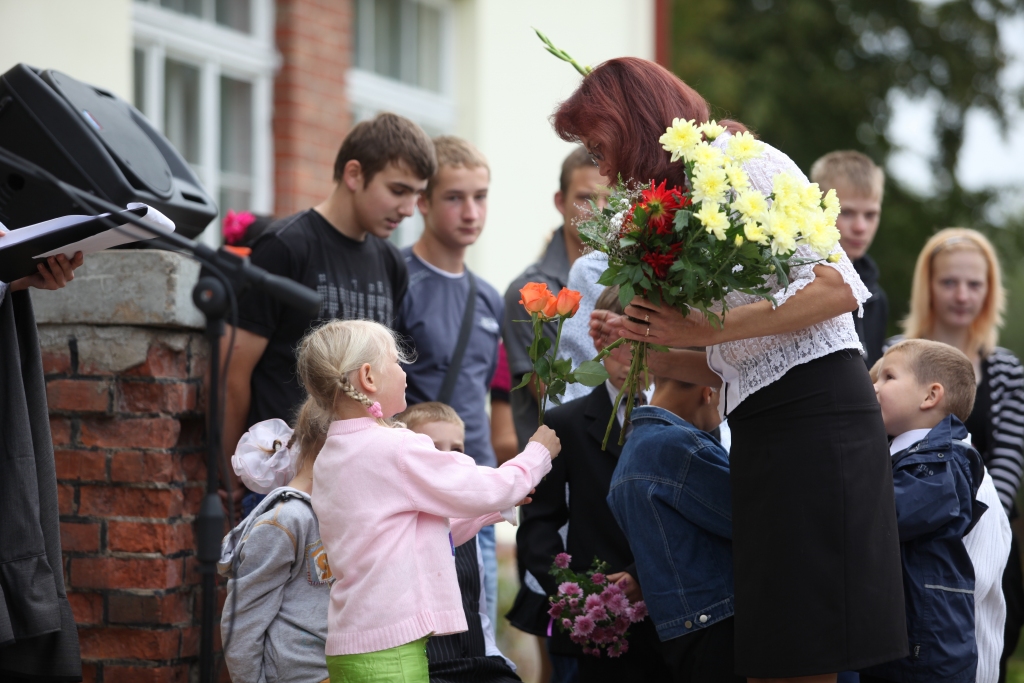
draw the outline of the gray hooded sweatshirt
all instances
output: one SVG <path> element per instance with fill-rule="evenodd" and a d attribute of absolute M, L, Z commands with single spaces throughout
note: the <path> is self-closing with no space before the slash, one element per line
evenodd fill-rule
<path fill-rule="evenodd" d="M 296 489 L 283 487 L 274 490 L 234 529 L 224 538 L 218 568 L 221 575 L 228 577 L 227 594 L 222 617 L 222 637 L 226 664 L 234 683 L 319 683 L 328 679 L 325 655 L 328 607 L 333 576 L 320 537 L 317 519 L 312 509 L 309 495 Z"/>

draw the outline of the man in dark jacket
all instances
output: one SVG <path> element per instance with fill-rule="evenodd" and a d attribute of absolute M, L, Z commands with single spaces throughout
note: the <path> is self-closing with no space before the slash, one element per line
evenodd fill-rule
<path fill-rule="evenodd" d="M 875 262 L 867 253 L 879 227 L 884 187 L 884 171 L 865 155 L 855 151 L 837 151 L 824 155 L 813 164 L 810 174 L 812 181 L 818 183 L 823 193 L 835 189 L 841 205 L 841 212 L 836 222 L 840 233 L 840 243 L 872 297 L 863 305 L 863 316 L 853 313 L 855 327 L 864 349 L 866 364 L 870 367 L 881 357 L 888 322 L 889 304 L 886 293 L 879 284 L 879 271 Z"/>
<path fill-rule="evenodd" d="M 4 416 L 0 444 L 0 524 L 4 530 L 0 553 L 0 681 L 81 681 L 81 663 L 77 630 L 65 590 L 60 540 L 56 476 L 40 348 L 28 287 L 53 290 L 64 287 L 83 260 L 80 253 L 70 260 L 62 255 L 50 258 L 48 264 L 40 267 L 40 273 L 9 283 L 0 282 L 0 415 Z"/>
<path fill-rule="evenodd" d="M 583 244 L 578 232 L 578 223 L 589 210 L 589 204 L 592 199 L 602 206 L 607 192 L 607 182 L 600 174 L 596 164 L 585 148 L 579 146 L 563 162 L 560 177 L 560 187 L 554 196 L 554 204 L 565 220 L 563 225 L 554 231 L 550 241 L 539 261 L 531 265 L 510 284 L 505 294 L 503 335 L 513 386 L 518 385 L 524 375 L 532 370 L 532 363 L 527 352 L 533 336 L 531 326 L 518 321 L 528 318 L 520 304 L 520 289 L 529 282 L 543 282 L 555 295 L 567 284 L 570 267 L 582 254 Z M 520 448 L 524 448 L 536 428 L 537 405 L 533 386 L 514 392 L 510 396 L 515 427 Z M 553 343 L 557 327 L 553 322 L 545 325 L 544 333 Z"/>

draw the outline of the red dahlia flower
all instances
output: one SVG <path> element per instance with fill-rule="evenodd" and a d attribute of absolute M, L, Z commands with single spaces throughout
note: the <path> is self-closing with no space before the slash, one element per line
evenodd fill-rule
<path fill-rule="evenodd" d="M 677 255 L 682 247 L 681 243 L 671 245 L 668 253 L 649 252 L 643 255 L 641 260 L 651 266 L 656 279 L 663 279 L 668 275 L 668 270 L 676 260 Z"/>
<path fill-rule="evenodd" d="M 681 191 L 676 187 L 666 189 L 667 181 L 663 180 L 661 184 L 656 186 L 652 183 L 652 187 L 642 191 L 639 205 L 648 213 L 648 226 L 658 234 L 663 235 L 670 234 L 672 230 L 672 223 L 676 210 L 689 204 L 689 200 L 683 196 Z"/>

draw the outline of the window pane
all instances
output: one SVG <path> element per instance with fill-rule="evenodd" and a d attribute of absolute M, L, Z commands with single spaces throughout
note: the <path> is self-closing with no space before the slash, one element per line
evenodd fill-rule
<path fill-rule="evenodd" d="M 160 0 L 160 5 L 165 8 L 197 17 L 202 17 L 202 0 Z"/>
<path fill-rule="evenodd" d="M 400 0 L 376 0 L 374 16 L 374 71 L 381 75 L 396 79 L 400 78 L 401 12 L 401 5 Z"/>
<path fill-rule="evenodd" d="M 133 51 L 133 103 L 135 107 L 141 111 L 145 112 L 145 66 L 146 62 L 145 53 L 142 49 L 136 48 Z"/>
<path fill-rule="evenodd" d="M 216 21 L 220 24 L 245 33 L 251 32 L 251 0 L 216 0 Z"/>
<path fill-rule="evenodd" d="M 239 211 L 251 211 L 252 207 L 251 202 L 251 193 L 247 190 L 230 189 L 222 187 L 219 194 L 219 207 L 220 215 L 224 216 L 228 210 Z"/>
<path fill-rule="evenodd" d="M 418 3 L 417 67 L 418 75 L 418 86 L 437 92 L 441 89 L 440 79 L 441 61 L 441 14 L 438 9 Z"/>
<path fill-rule="evenodd" d="M 196 165 L 200 162 L 199 107 L 199 89 L 200 73 L 197 67 L 168 59 L 165 64 L 164 113 L 164 134 L 190 164 Z"/>
<path fill-rule="evenodd" d="M 220 160 L 221 170 L 248 176 L 252 175 L 252 150 L 253 128 L 252 83 L 221 76 L 220 129 Z"/>

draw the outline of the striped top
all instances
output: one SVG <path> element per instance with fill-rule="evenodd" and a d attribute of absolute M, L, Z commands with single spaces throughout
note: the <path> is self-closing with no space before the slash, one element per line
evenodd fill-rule
<path fill-rule="evenodd" d="M 1024 472 L 1024 367 L 1013 352 L 1003 347 L 996 347 L 982 362 L 982 377 L 975 403 L 975 412 L 987 405 L 987 416 L 972 415 L 967 424 L 969 430 L 977 417 L 981 417 L 987 434 L 972 434 L 972 439 L 993 479 L 1000 500 L 1007 515 L 1011 514 Z M 904 335 L 897 335 L 886 341 L 886 349 L 904 339 Z"/>
<path fill-rule="evenodd" d="M 1001 502 L 1008 515 L 1013 508 L 1024 471 L 1024 367 L 1012 351 L 997 346 L 992 353 L 984 360 L 982 370 L 983 386 L 979 386 L 979 391 L 987 391 L 990 399 L 989 417 L 991 426 L 987 446 L 981 454 L 992 477 Z"/>

